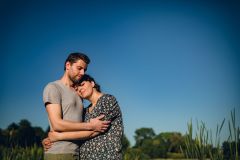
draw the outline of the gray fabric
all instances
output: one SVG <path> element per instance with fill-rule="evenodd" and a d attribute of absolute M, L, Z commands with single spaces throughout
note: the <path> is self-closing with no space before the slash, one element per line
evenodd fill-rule
<path fill-rule="evenodd" d="M 59 104 L 61 105 L 62 115 L 62 119 L 77 122 L 82 122 L 83 107 L 82 102 L 80 98 L 75 91 L 66 86 L 59 80 L 50 83 L 44 88 L 43 97 L 44 104 L 48 103 L 55 104 Z M 46 153 L 52 153 L 56 154 L 56 153 L 60 154 L 65 153 L 71 153 L 78 154 L 79 150 L 79 148 L 78 141 L 57 141 L 59 142 L 55 142 L 52 146 Z M 52 128 L 50 123 L 49 123 L 51 128 Z"/>

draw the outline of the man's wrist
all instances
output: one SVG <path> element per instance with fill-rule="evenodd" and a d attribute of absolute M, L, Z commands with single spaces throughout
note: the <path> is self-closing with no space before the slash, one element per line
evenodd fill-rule
<path fill-rule="evenodd" d="M 87 128 L 86 126 L 87 130 L 94 130 L 95 129 L 94 125 L 90 122 L 86 123 Z"/>
<path fill-rule="evenodd" d="M 56 138 L 57 142 L 58 141 L 66 139 L 64 138 L 64 134 L 61 133 L 60 132 Z"/>

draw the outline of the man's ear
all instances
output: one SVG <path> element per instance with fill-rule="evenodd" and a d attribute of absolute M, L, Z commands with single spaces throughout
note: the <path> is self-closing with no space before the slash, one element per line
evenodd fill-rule
<path fill-rule="evenodd" d="M 92 80 L 91 82 L 91 85 L 94 89 L 95 85 L 95 84 Z"/>
<path fill-rule="evenodd" d="M 71 66 L 70 62 L 66 62 L 65 66 L 67 71 L 68 69 L 69 71 L 70 66 Z"/>

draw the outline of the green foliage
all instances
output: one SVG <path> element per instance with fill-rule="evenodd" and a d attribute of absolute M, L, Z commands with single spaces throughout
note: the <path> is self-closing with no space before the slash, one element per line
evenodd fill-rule
<path fill-rule="evenodd" d="M 211 130 L 207 130 L 205 123 L 201 122 L 199 126 L 197 121 L 197 130 L 195 138 L 193 138 L 193 128 L 192 123 L 191 121 L 188 125 L 188 132 L 185 137 L 185 143 L 181 148 L 183 154 L 188 158 L 196 158 L 201 160 L 204 159 L 209 158 L 213 160 L 221 160 L 225 159 L 238 160 L 239 158 L 239 126 L 238 128 L 236 127 L 235 118 L 235 110 L 231 112 L 231 121 L 229 121 L 229 137 L 228 141 L 223 143 L 222 147 L 221 148 L 220 141 L 220 134 L 222 129 L 225 122 L 225 118 L 222 122 L 220 126 L 217 125 L 216 134 L 215 133 L 215 138 L 213 138 Z"/>
<path fill-rule="evenodd" d="M 12 123 L 4 130 L 0 129 L 0 159 L 3 160 L 38 160 L 43 159 L 43 149 L 41 145 L 41 140 L 45 137 L 46 133 L 43 131 L 41 127 L 32 127 L 30 122 L 28 120 L 22 119 L 18 124 L 14 123 Z"/>
<path fill-rule="evenodd" d="M 5 144 L 5 140 L 6 140 L 2 129 L 0 127 L 0 144 Z"/>
<path fill-rule="evenodd" d="M 156 135 L 152 128 L 140 128 L 135 131 L 135 138 L 136 142 L 135 146 L 131 149 L 129 141 L 125 135 L 123 136 L 122 141 L 124 160 L 145 160 L 162 158 L 181 159 L 186 158 L 199 159 L 224 160 L 222 159 L 239 160 L 240 146 L 240 134 L 239 127 L 236 126 L 235 109 L 231 113 L 231 118 L 228 122 L 229 132 L 229 139 L 220 145 L 220 135 L 225 122 L 225 118 L 219 127 L 217 124 L 216 132 L 213 137 L 211 130 L 207 129 L 205 123 L 201 122 L 196 125 L 197 130 L 195 135 L 193 135 L 193 129 L 192 120 L 188 125 L 188 130 L 186 135 L 182 136 L 181 133 L 175 132 L 163 132 Z M 34 160 L 43 159 L 43 150 L 41 144 L 41 140 L 45 137 L 49 129 L 45 132 L 39 127 L 32 127 L 30 122 L 26 120 L 21 120 L 18 124 L 14 123 L 10 124 L 6 129 L 0 129 L 0 160 Z"/>
<path fill-rule="evenodd" d="M 140 151 L 144 154 L 147 155 L 152 158 L 152 157 L 156 157 L 153 155 L 155 155 L 156 149 L 153 145 L 153 138 L 155 137 L 155 133 L 153 129 L 151 128 L 140 128 L 135 131 L 135 136 L 134 136 L 136 141 L 136 145 L 134 146 L 135 150 L 132 150 L 135 152 Z"/>
<path fill-rule="evenodd" d="M 237 154 L 236 155 L 235 149 L 236 151 L 235 145 L 236 147 L 236 142 L 232 142 L 224 141 L 222 145 L 224 158 L 225 159 L 231 160 L 236 159 L 238 158 L 239 160 L 240 145 L 240 140 L 238 140 L 237 148 L 238 152 L 238 157 L 234 158 Z"/>
<path fill-rule="evenodd" d="M 180 147 L 184 142 L 184 140 L 181 134 L 182 133 L 174 132 L 163 132 L 158 135 L 157 135 L 155 139 L 159 139 L 161 142 L 161 144 L 165 146 L 167 151 L 168 152 L 179 153 L 181 152 Z"/>
<path fill-rule="evenodd" d="M 225 158 L 233 160 L 239 160 L 240 150 L 240 132 L 239 125 L 237 128 L 236 124 L 235 109 L 232 111 L 231 112 L 231 120 L 228 121 L 229 131 L 229 136 L 228 141 L 223 143 L 223 148 L 227 150 L 224 150 L 225 155 L 224 153 Z"/>
<path fill-rule="evenodd" d="M 143 154 L 147 155 L 151 158 L 168 158 L 168 157 L 167 153 L 170 152 L 175 153 L 179 153 L 181 152 L 180 147 L 184 140 L 181 134 L 177 132 L 168 132 L 160 133 L 159 135 L 155 135 L 155 134 L 152 128 L 140 128 L 135 131 L 135 134 L 136 144 L 133 148 L 141 150 Z"/>
<path fill-rule="evenodd" d="M 186 136 L 185 137 L 185 150 L 183 150 L 183 152 L 187 158 L 196 158 L 202 160 L 202 159 L 206 159 L 209 152 L 210 149 L 211 151 L 211 146 L 208 145 L 209 139 L 209 133 L 205 126 L 205 125 L 202 121 L 199 127 L 199 125 L 197 122 L 197 131 L 195 139 L 193 137 L 193 130 L 192 123 L 191 121 L 188 125 L 188 132 Z"/>
<path fill-rule="evenodd" d="M 123 156 L 125 154 L 127 150 L 130 146 L 130 143 L 125 134 L 124 134 L 122 138 L 122 148 Z"/>
<path fill-rule="evenodd" d="M 141 129 L 137 129 L 135 132 L 135 137 L 134 135 L 136 142 L 135 148 L 136 147 L 141 147 L 143 143 L 144 140 L 151 139 L 155 136 L 155 133 L 153 129 L 151 128 L 139 128 Z"/>
<path fill-rule="evenodd" d="M 150 157 L 142 152 L 141 149 L 135 148 L 128 148 L 124 156 L 124 160 L 150 160 Z"/>
<path fill-rule="evenodd" d="M 3 160 L 42 160 L 43 158 L 43 151 L 42 147 L 38 147 L 37 145 L 33 145 L 32 147 L 22 147 L 16 146 L 11 148 L 3 147 L 5 146 L 0 146 L 0 159 Z"/>
<path fill-rule="evenodd" d="M 185 157 L 183 153 L 178 153 L 168 152 L 167 154 L 167 158 L 172 159 L 183 159 Z"/>
<path fill-rule="evenodd" d="M 205 123 L 201 122 L 200 125 L 197 121 L 197 131 L 194 140 L 193 137 L 192 123 L 191 121 L 189 125 L 188 123 L 188 132 L 185 138 L 185 151 L 183 151 L 186 157 L 188 158 L 207 159 L 205 158 L 216 159 L 220 160 L 224 158 L 223 157 L 222 150 L 220 144 L 220 134 L 225 121 L 225 119 L 224 119 L 221 124 L 219 128 L 218 124 L 217 127 L 215 137 L 215 143 L 213 143 L 213 139 L 211 130 L 208 130 L 206 127 Z"/>
<path fill-rule="evenodd" d="M 17 146 L 22 147 L 27 147 L 32 146 L 35 144 L 39 146 L 41 146 L 41 140 L 45 137 L 46 133 L 43 131 L 41 127 L 32 127 L 30 122 L 27 120 L 24 119 L 20 121 L 19 124 L 13 123 L 8 126 L 5 130 L 1 130 L 0 138 L 1 144 L 7 147 L 13 147 Z"/>

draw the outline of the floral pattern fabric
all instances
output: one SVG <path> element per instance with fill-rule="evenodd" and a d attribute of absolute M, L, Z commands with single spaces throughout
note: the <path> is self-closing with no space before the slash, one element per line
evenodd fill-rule
<path fill-rule="evenodd" d="M 109 128 L 106 132 L 99 135 L 93 138 L 83 142 L 80 147 L 80 159 L 83 160 L 121 160 L 122 158 L 122 147 L 121 140 L 123 133 L 123 129 L 122 114 L 120 108 L 116 99 L 113 95 L 105 94 L 99 98 L 96 105 L 91 112 L 90 114 L 89 109 L 89 107 L 84 109 L 84 121 L 88 121 L 93 118 L 95 118 L 103 114 L 105 115 L 104 120 L 110 120 L 111 124 Z"/>

